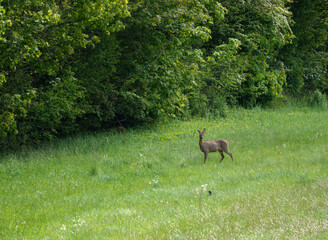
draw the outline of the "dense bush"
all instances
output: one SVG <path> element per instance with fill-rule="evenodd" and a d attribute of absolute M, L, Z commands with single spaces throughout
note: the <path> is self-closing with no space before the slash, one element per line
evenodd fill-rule
<path fill-rule="evenodd" d="M 320 92 L 321 91 L 317 89 L 311 96 L 310 94 L 310 99 L 309 103 L 311 107 L 316 107 L 323 108 L 327 107 L 327 99 L 326 95 L 325 95 Z"/>

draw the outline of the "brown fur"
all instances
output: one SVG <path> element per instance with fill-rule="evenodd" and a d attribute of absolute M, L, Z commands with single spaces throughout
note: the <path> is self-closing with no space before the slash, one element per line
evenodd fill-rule
<path fill-rule="evenodd" d="M 203 153 L 204 151 L 204 165 L 206 162 L 206 160 L 208 156 L 208 153 L 213 152 L 219 151 L 221 156 L 220 164 L 223 161 L 224 157 L 224 156 L 223 152 L 227 153 L 231 158 L 233 162 L 233 157 L 228 148 L 229 147 L 229 143 L 228 141 L 223 139 L 210 141 L 203 141 L 205 131 L 206 131 L 205 127 L 204 130 L 202 132 L 199 130 L 198 129 L 199 135 L 199 141 L 200 149 Z"/>

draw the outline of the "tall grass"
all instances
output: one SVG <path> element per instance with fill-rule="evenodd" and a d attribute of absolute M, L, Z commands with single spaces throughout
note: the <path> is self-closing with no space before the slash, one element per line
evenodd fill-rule
<path fill-rule="evenodd" d="M 108 132 L 73 137 L 25 154 L 13 154 L 2 158 L 0 164 L 0 239 L 234 239 L 328 239 L 328 233 L 328 120 L 328 111 L 317 109 L 293 107 L 276 110 L 230 110 L 225 118 L 209 118 L 186 121 L 174 121 L 147 128 L 132 129 L 123 134 Z M 224 138 L 230 141 L 230 150 L 234 156 L 234 162 L 228 157 L 219 165 L 220 154 L 211 152 L 205 165 L 198 144 L 198 134 L 196 129 L 207 128 L 205 140 Z"/>

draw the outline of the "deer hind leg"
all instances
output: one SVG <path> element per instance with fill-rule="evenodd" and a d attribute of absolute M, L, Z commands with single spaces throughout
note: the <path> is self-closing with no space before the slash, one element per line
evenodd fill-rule
<path fill-rule="evenodd" d="M 231 158 L 233 163 L 233 157 L 231 153 L 227 153 Z"/>
<path fill-rule="evenodd" d="M 223 151 L 229 155 L 231 158 L 233 163 L 233 157 L 231 153 L 229 152 L 228 147 L 229 146 L 225 146 L 223 149 Z"/>
<path fill-rule="evenodd" d="M 223 160 L 224 158 L 224 156 L 223 151 L 219 151 L 221 156 L 220 164 Z"/>

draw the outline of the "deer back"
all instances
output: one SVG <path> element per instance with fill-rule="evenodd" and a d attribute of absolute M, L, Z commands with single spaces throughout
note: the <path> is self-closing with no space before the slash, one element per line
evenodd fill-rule
<path fill-rule="evenodd" d="M 204 150 L 207 150 L 209 152 L 224 151 L 223 150 L 227 149 L 228 143 L 228 141 L 221 139 L 220 140 L 206 141 L 202 142 L 204 143 Z"/>

